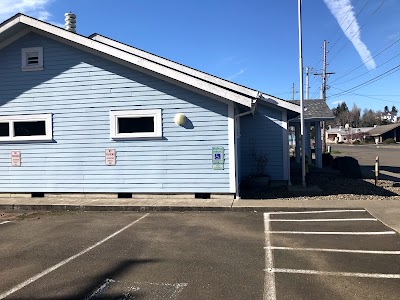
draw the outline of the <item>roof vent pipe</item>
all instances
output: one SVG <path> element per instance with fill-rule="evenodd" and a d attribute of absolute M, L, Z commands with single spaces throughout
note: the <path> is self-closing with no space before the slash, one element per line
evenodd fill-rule
<path fill-rule="evenodd" d="M 76 15 L 70 12 L 65 14 L 65 29 L 68 31 L 76 33 Z"/>

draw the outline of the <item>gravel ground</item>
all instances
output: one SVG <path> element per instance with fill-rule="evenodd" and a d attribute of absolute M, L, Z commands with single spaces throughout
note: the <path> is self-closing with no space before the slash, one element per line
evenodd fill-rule
<path fill-rule="evenodd" d="M 330 199 L 357 200 L 363 199 L 368 200 L 380 200 L 385 199 L 400 200 L 400 186 L 391 181 L 383 180 L 379 180 L 376 187 L 373 179 L 352 179 L 343 177 L 340 173 L 325 170 L 325 171 L 313 173 L 307 176 L 307 185 L 310 189 L 305 189 L 295 188 L 301 186 L 301 177 L 292 174 L 292 183 L 296 190 L 289 190 L 286 186 L 280 187 L 269 187 L 257 190 L 246 188 L 242 189 L 241 193 L 243 199 L 277 199 L 288 200 L 296 198 L 307 199 L 326 199 L 328 202 Z"/>

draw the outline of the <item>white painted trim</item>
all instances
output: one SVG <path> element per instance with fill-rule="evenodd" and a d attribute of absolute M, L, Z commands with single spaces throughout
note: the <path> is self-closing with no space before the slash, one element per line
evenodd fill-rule
<path fill-rule="evenodd" d="M 147 138 L 162 138 L 162 120 L 161 109 L 154 109 L 152 110 L 138 110 L 116 111 L 110 111 L 110 139 L 124 139 Z M 154 121 L 154 132 L 126 133 L 119 133 L 118 128 L 118 119 L 123 117 L 125 118 L 128 117 L 134 118 L 149 117 L 153 117 Z"/>
<path fill-rule="evenodd" d="M 366 254 L 370 254 L 389 255 L 400 255 L 400 251 L 394 251 L 386 250 L 388 251 L 374 250 L 362 250 L 342 249 L 337 249 L 317 248 L 305 248 L 285 247 L 271 246 L 270 248 L 273 250 L 277 250 L 298 251 L 304 251 L 319 252 L 323 252 L 344 253 L 349 253 Z"/>
<path fill-rule="evenodd" d="M 283 167 L 283 180 L 288 180 L 288 185 L 290 185 L 290 165 L 289 161 L 290 157 L 289 150 L 288 126 L 287 117 L 287 110 L 283 110 L 282 113 L 282 123 L 281 127 L 282 133 L 282 143 Z"/>
<path fill-rule="evenodd" d="M 9 290 L 0 294 L 0 299 L 3 299 L 16 292 L 55 270 L 65 265 L 71 261 L 79 257 L 97 247 L 111 239 L 140 221 L 149 215 L 148 213 L 134 221 L 105 238 L 89 247 L 74 255 L 48 268 L 34 276 L 33 276 L 21 283 L 13 287 Z"/>
<path fill-rule="evenodd" d="M 333 276 L 348 277 L 371 278 L 396 279 L 400 279 L 400 274 L 370 273 L 345 272 L 334 272 L 324 271 L 310 270 L 292 269 L 274 268 L 271 272 L 278 273 L 303 274 L 311 275 L 322 275 Z"/>
<path fill-rule="evenodd" d="M 354 210 L 348 209 L 350 210 L 343 210 L 339 209 L 337 210 L 327 210 L 309 211 L 300 211 L 278 212 L 273 212 L 270 214 L 306 214 L 325 213 L 329 213 L 346 212 L 366 212 L 366 210 L 364 209 L 352 209 Z"/>
<path fill-rule="evenodd" d="M 275 97 L 262 93 L 260 99 L 262 100 L 260 103 L 266 102 L 264 103 L 270 104 L 295 112 L 300 113 L 300 111 L 301 109 L 299 105 L 291 103 Z"/>
<path fill-rule="evenodd" d="M 53 139 L 52 116 L 52 114 L 38 114 L 34 115 L 18 115 L 4 116 L 0 116 L 0 123 L 9 123 L 9 136 L 0 137 L 0 142 L 12 142 L 16 141 L 20 142 L 29 141 L 50 141 Z M 15 136 L 14 131 L 14 122 L 29 122 L 32 121 L 45 121 L 45 125 L 46 135 L 28 136 Z"/>
<path fill-rule="evenodd" d="M 352 218 L 350 219 L 271 219 L 271 221 L 276 222 L 337 222 L 356 221 L 378 221 L 377 219 L 373 218 Z"/>
<path fill-rule="evenodd" d="M 16 34 L 12 35 L 13 36 L 4 41 L 0 43 L 0 49 L 2 49 L 19 39 L 30 32 L 31 32 L 31 29 L 29 28 L 27 28 L 21 31 Z"/>
<path fill-rule="evenodd" d="M 258 98 L 258 93 L 257 91 L 231 82 L 203 72 L 197 70 L 172 61 L 150 53 L 139 49 L 116 41 L 98 34 L 95 34 L 89 37 L 92 39 L 127 52 L 132 54 L 137 55 L 154 62 L 198 78 L 218 85 L 228 89 L 230 89 L 240 93 L 248 95 L 254 98 Z"/>
<path fill-rule="evenodd" d="M 89 49 L 97 51 L 100 53 L 104 54 L 108 57 L 113 57 L 119 60 L 125 61 L 133 65 L 153 72 L 172 79 L 179 81 L 188 85 L 215 95 L 243 105 L 248 107 L 252 107 L 253 93 L 250 95 L 239 93 L 220 86 L 212 82 L 207 82 L 203 80 L 181 72 L 138 56 L 88 38 L 51 25 L 30 17 L 22 15 L 18 18 L 20 23 L 33 27 L 31 31 L 44 35 L 50 36 L 51 38 L 58 37 L 62 39 L 64 43 L 68 41 L 72 42 L 75 47 L 79 45 L 84 47 L 86 51 Z M 9 27 L 7 22 L 0 29 L 0 34 L 3 30 L 4 27 Z M 15 24 L 15 19 L 9 22 Z"/>
<path fill-rule="evenodd" d="M 237 176 L 236 169 L 237 160 L 236 156 L 235 139 L 235 108 L 233 103 L 232 103 L 228 105 L 228 136 L 229 158 L 229 175 L 230 189 L 230 193 L 237 193 L 236 176 Z"/>
<path fill-rule="evenodd" d="M 22 48 L 21 51 L 21 67 L 22 71 L 36 71 L 43 70 L 43 48 L 41 47 L 31 47 L 29 48 Z M 35 65 L 28 65 L 27 62 L 27 55 L 33 52 L 37 53 L 38 57 L 38 63 Z"/>
<path fill-rule="evenodd" d="M 264 285 L 263 300 L 276 300 L 275 274 L 272 271 L 274 267 L 274 263 L 273 254 L 271 249 L 270 228 L 270 213 L 264 213 L 264 222 L 265 244 L 265 266 Z"/>
<path fill-rule="evenodd" d="M 328 232 L 321 231 L 317 232 L 299 231 L 270 231 L 270 233 L 275 234 L 289 234 L 310 235 L 386 235 L 395 234 L 398 232 L 392 231 L 386 231 L 366 232 Z"/>

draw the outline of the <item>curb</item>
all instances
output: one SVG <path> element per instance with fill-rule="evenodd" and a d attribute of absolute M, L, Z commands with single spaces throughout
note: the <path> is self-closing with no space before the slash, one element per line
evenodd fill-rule
<path fill-rule="evenodd" d="M 122 211 L 143 212 L 186 212 L 184 211 L 193 212 L 197 211 L 200 212 L 204 211 L 207 212 L 273 212 L 298 211 L 331 210 L 342 210 L 349 209 L 349 207 L 286 207 L 262 207 L 258 206 L 250 207 L 233 207 L 229 206 L 223 207 L 199 206 L 97 206 L 75 205 L 29 205 L 9 204 L 11 205 L 2 204 L 0 206 L 0 210 L 20 210 L 43 211 L 100 211 L 116 211 L 124 212 Z M 351 207 L 351 209 L 365 209 L 362 207 Z"/>

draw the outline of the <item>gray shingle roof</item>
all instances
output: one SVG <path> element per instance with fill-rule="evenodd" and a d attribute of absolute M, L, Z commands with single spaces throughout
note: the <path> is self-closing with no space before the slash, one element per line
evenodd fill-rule
<path fill-rule="evenodd" d="M 308 100 L 304 100 L 304 119 L 307 120 L 328 120 L 333 119 L 335 118 L 331 110 L 323 99 L 310 99 Z M 300 105 L 300 100 L 292 100 L 288 102 L 291 102 L 295 104 Z"/>
<path fill-rule="evenodd" d="M 396 128 L 400 126 L 400 123 L 394 123 L 396 124 L 383 125 L 376 127 L 372 129 L 368 132 L 371 136 L 378 136 L 383 134 Z"/>

